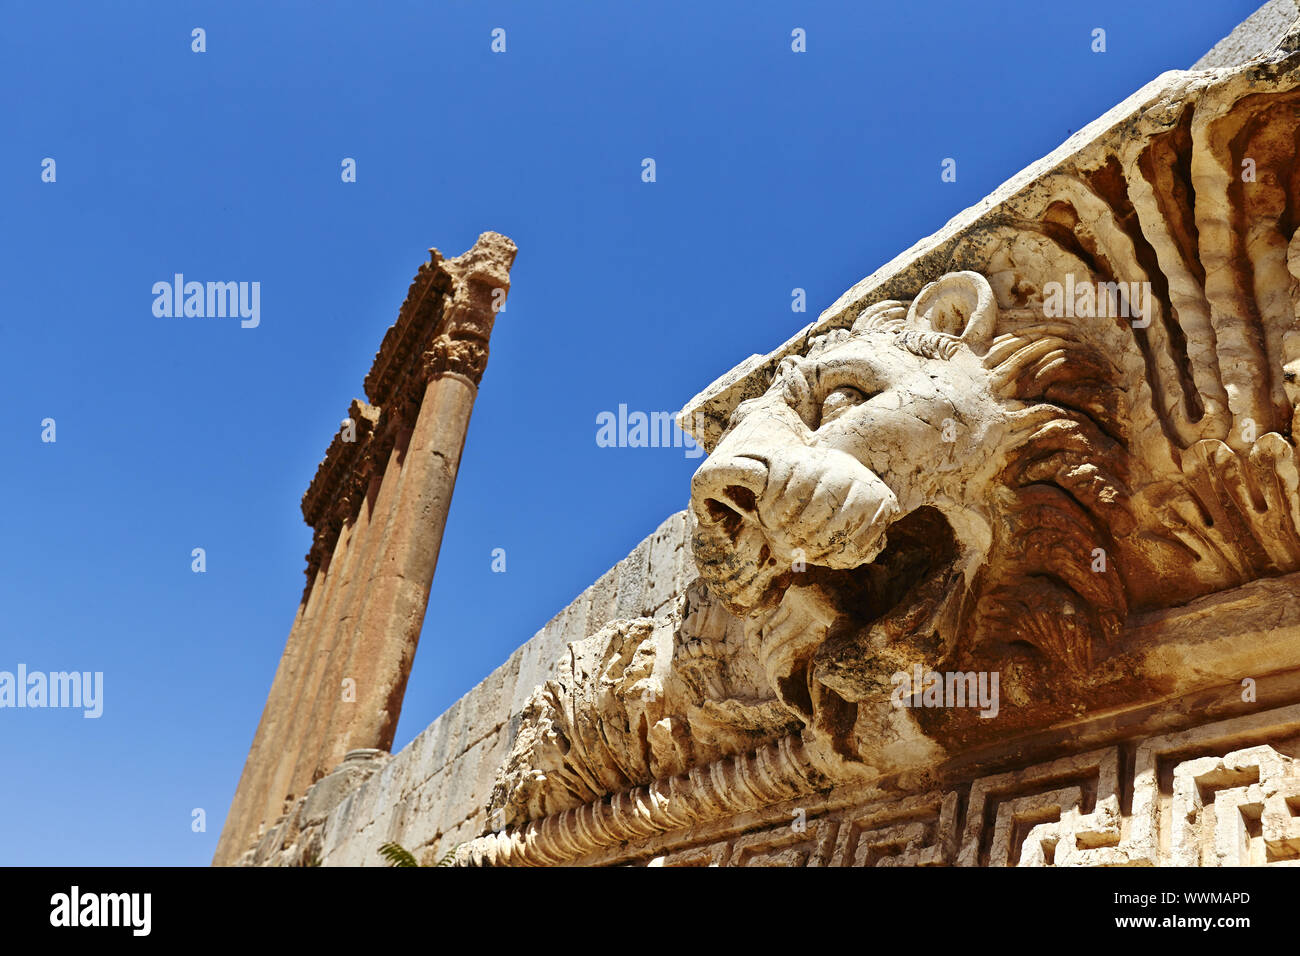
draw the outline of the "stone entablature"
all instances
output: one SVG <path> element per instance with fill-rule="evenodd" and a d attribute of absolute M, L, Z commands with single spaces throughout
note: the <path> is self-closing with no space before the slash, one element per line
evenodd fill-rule
<path fill-rule="evenodd" d="M 486 837 L 461 850 L 460 865 L 843 866 L 1300 866 L 1300 760 L 1293 755 L 1300 745 L 1300 706 L 1295 705 L 1173 733 L 1149 737 L 899 797 L 868 785 L 826 787 L 795 744 L 757 752 L 748 759 L 701 773 L 678 789 L 675 782 L 582 808 L 519 834 Z"/>
<path fill-rule="evenodd" d="M 594 864 L 619 862 L 660 866 L 1300 866 L 1300 761 L 1274 748 L 1274 742 L 1294 751 L 1300 731 L 1300 708 L 1293 707 L 1209 725 L 1188 732 L 1141 739 L 1132 745 L 1077 754 L 1007 773 L 978 778 L 959 788 L 871 801 L 852 789 L 836 789 L 808 800 L 787 800 L 746 819 L 729 819 L 685 842 L 666 837 L 638 848 L 639 857 L 608 853 L 575 861 Z M 1135 759 L 1135 773 L 1120 773 L 1129 754 Z M 1172 790 L 1161 790 L 1160 779 L 1172 778 Z"/>
<path fill-rule="evenodd" d="M 1248 824 L 1260 800 L 1270 800 L 1268 848 L 1243 850 L 1271 863 L 1300 859 L 1300 824 L 1285 815 L 1300 815 L 1294 758 L 1300 758 L 1300 703 L 1276 708 L 1268 702 L 1300 699 L 1300 578 L 1299 574 L 1258 582 L 1137 620 L 1127 634 L 1133 652 L 1126 665 L 1146 674 L 1166 692 L 1128 701 L 1125 705 L 932 762 L 918 762 L 888 777 L 826 757 L 796 733 L 764 746 L 483 837 L 460 849 L 460 865 L 587 865 L 653 861 L 657 857 L 737 865 L 736 846 L 753 856 L 761 840 L 721 840 L 729 832 L 748 835 L 771 825 L 772 846 L 805 848 L 799 865 L 826 865 L 834 858 L 859 866 L 857 850 L 836 856 L 831 830 L 845 821 L 884 840 L 909 835 L 898 863 L 882 850 L 867 865 L 903 865 L 903 861 L 972 865 L 1183 865 L 1155 837 L 1180 824 L 1168 801 L 1193 799 L 1191 790 L 1180 791 L 1167 761 L 1213 756 L 1234 767 L 1260 753 L 1228 759 L 1230 754 L 1266 743 L 1278 754 L 1264 758 L 1280 789 L 1264 788 L 1239 797 Z M 1045 825 L 1040 831 L 1019 833 L 990 848 L 985 830 L 1027 822 Z M 1250 774 L 1216 770 L 1217 764 L 1188 763 L 1199 779 L 1245 780 Z M 947 819 L 947 838 L 921 839 L 933 833 L 919 823 Z M 1068 825 L 1078 840 L 1052 852 Z M 1133 796 L 1133 810 L 1126 818 L 1120 814 L 1120 796 Z M 820 854 L 808 849 L 819 833 L 827 841 Z M 1241 684 L 1245 673 L 1255 674 L 1248 689 Z"/>
<path fill-rule="evenodd" d="M 437 249 L 430 249 L 430 261 L 419 266 L 394 324 L 388 329 L 363 384 L 369 403 L 354 399 L 347 413 L 353 427 L 336 433 L 302 500 L 303 517 L 315 532 L 306 570 L 309 590 L 322 560 L 331 554 L 342 523 L 356 518 L 371 478 L 382 476 L 395 443 L 414 426 L 429 380 L 454 370 L 478 385 L 486 366 L 487 348 L 496 313 L 508 291 L 513 243 L 490 232 L 469 253 L 448 262 Z M 473 361 L 449 364 L 446 356 L 457 349 L 473 353 Z"/>

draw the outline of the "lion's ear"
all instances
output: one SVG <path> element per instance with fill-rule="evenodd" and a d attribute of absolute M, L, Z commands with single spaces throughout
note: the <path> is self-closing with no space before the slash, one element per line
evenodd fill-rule
<path fill-rule="evenodd" d="M 983 353 L 991 339 L 997 315 L 997 303 L 990 285 L 982 275 L 971 271 L 951 272 L 924 287 L 912 303 L 908 313 L 908 325 L 958 337 L 975 352 Z"/>

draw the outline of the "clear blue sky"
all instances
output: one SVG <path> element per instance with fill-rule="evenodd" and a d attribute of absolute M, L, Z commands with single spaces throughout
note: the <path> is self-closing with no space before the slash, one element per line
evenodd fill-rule
<path fill-rule="evenodd" d="M 1258 6 L 1258 0 L 1102 0 L 1092 3 L 759 3 L 421 2 L 7 4 L 0 39 L 0 227 L 0 380 L 3 390 L 0 538 L 0 669 L 103 671 L 104 715 L 95 721 L 68 710 L 0 710 L 0 864 L 208 864 L 300 596 L 309 537 L 298 503 L 429 246 L 455 256 L 489 228 L 511 235 L 520 249 L 472 424 L 396 744 L 404 745 L 675 510 L 685 507 L 694 462 L 679 449 L 598 448 L 596 414 L 615 409 L 674 410 L 733 364 L 782 342 L 849 287 L 1164 70 L 1187 67 Z M 179 271 L 194 279 L 260 281 L 261 326 L 242 330 L 236 319 L 156 319 L 150 287 Z M 792 288 L 807 289 L 808 314 L 791 314 Z M 940 182 L 942 158 L 958 159 L 958 182 Z M 340 182 L 342 158 L 357 159 L 358 182 Z M 807 30 L 807 53 L 790 52 L 792 28 Z M 1107 30 L 1107 53 L 1090 52 L 1092 28 Z M 191 573 L 192 548 L 206 548 L 207 573 Z M 641 182 L 642 158 L 657 160 L 657 183 Z M 489 51 L 494 27 L 506 29 L 507 53 Z M 490 571 L 495 547 L 507 549 L 507 574 Z M 192 28 L 206 29 L 207 53 L 191 52 Z M 42 419 L 56 419 L 57 442 L 41 443 Z M 55 158 L 57 182 L 41 182 L 43 158 Z M 191 831 L 192 809 L 206 810 L 207 832 Z"/>

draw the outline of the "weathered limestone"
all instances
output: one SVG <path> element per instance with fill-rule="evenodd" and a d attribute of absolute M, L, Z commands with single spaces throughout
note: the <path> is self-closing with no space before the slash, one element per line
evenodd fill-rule
<path fill-rule="evenodd" d="M 264 820 L 273 820 L 283 812 L 286 799 L 293 797 L 295 785 L 302 785 L 301 776 L 295 775 L 293 755 L 311 747 L 318 734 L 318 724 L 307 719 L 322 690 L 321 678 L 334 636 L 332 626 L 346 593 L 345 580 L 355 566 L 359 549 L 356 544 L 349 548 L 356 535 L 357 527 L 350 519 L 339 530 L 324 582 L 316 625 L 310 632 L 310 645 L 300 670 L 291 701 L 285 732 L 277 738 L 275 755 L 267 760 L 270 779 L 261 813 Z"/>
<path fill-rule="evenodd" d="M 447 261 L 435 250 L 416 276 L 396 323 L 389 329 L 365 384 L 370 403 L 354 402 L 303 500 L 303 515 L 315 531 L 307 569 L 308 584 L 214 858 L 216 864 L 234 862 L 279 818 L 298 825 L 291 808 L 313 784 L 335 769 L 346 754 L 390 749 L 411 662 L 418 642 L 459 461 L 496 314 L 504 303 L 516 246 L 504 236 L 485 232 L 469 252 Z M 360 779 L 351 766 L 341 779 L 331 774 L 330 793 Z M 319 795 L 308 815 L 321 813 Z"/>
<path fill-rule="evenodd" d="M 558 614 L 491 675 L 452 706 L 401 752 L 390 756 L 377 752 L 366 764 L 350 768 L 352 757 L 305 792 L 240 862 L 268 865 L 301 865 L 316 858 L 325 865 L 384 865 L 377 848 L 392 839 L 429 863 L 505 820 L 488 809 L 500 766 L 506 761 L 522 722 L 522 712 L 538 688 L 559 675 L 566 646 L 586 640 L 610 623 L 615 610 L 610 582 L 642 582 L 638 591 L 629 584 L 620 594 L 624 607 L 632 608 L 635 616 L 674 621 L 697 576 L 690 558 L 684 511 L 668 518 L 626 558 Z M 721 636 L 739 623 L 717 607 L 717 615 L 693 627 L 695 634 Z M 696 587 L 698 600 L 706 594 Z"/>
<path fill-rule="evenodd" d="M 1079 706 L 1110 706 L 1146 694 L 1138 676 L 1115 669 L 1129 612 L 1177 605 L 1201 595 L 1300 568 L 1300 471 L 1292 436 L 1300 336 L 1300 236 L 1289 212 L 1297 195 L 1293 145 L 1300 101 L 1300 56 L 1285 49 L 1275 59 L 1235 71 L 1168 75 L 1135 97 L 1125 115 L 1094 124 L 1087 141 L 999 191 L 997 204 L 926 244 L 907 266 L 847 294 L 802 338 L 696 399 L 727 431 L 705 435 L 713 453 L 694 478 L 695 554 L 707 583 L 746 621 L 773 687 L 823 743 L 850 760 L 889 765 L 912 758 L 905 749 L 883 757 L 894 738 L 949 748 L 1060 719 Z M 892 726 L 889 679 L 919 666 L 926 671 L 1002 672 L 1002 691 L 1020 705 L 997 722 L 969 710 L 918 712 L 919 726 Z M 913 299 L 884 297 L 883 289 L 927 278 Z"/>
<path fill-rule="evenodd" d="M 1170 778 L 1157 770 L 1182 753 L 1209 752 L 1220 755 L 1264 741 L 1293 756 L 1300 745 L 1300 703 L 1277 708 L 1272 704 L 1300 697 L 1300 573 L 1199 599 L 1184 607 L 1140 617 L 1129 632 L 1138 651 L 1124 667 L 1146 667 L 1154 685 L 1168 688 L 1168 695 L 1134 699 L 1114 708 L 1081 713 L 1031 734 L 1020 734 L 960 754 L 916 760 L 903 772 L 877 776 L 845 764 L 810 740 L 809 730 L 776 739 L 748 753 L 723 758 L 642 786 L 616 789 L 604 799 L 582 802 L 470 843 L 459 852 L 462 864 L 521 865 L 652 863 L 670 849 L 713 847 L 721 866 L 730 858 L 714 840 L 770 828 L 772 836 L 802 845 L 818 816 L 835 826 L 848 819 L 915 820 L 917 804 L 938 818 L 941 804 L 960 795 L 965 814 L 965 838 L 957 816 L 942 844 L 949 849 L 926 865 L 1132 865 L 1177 865 L 1159 846 L 1160 828 L 1172 825 L 1158 805 L 1171 799 Z M 1061 827 L 1030 835 L 1028 827 L 1003 837 L 1003 849 L 990 858 L 980 825 L 993 814 L 976 808 L 1010 801 L 1006 826 L 1051 820 L 1074 825 L 1075 849 L 1098 851 L 1077 854 L 1063 846 L 1044 857 L 1042 844 L 1060 840 Z M 1278 808 L 1272 818 L 1278 836 L 1268 861 L 1296 859 L 1289 848 L 1292 835 Z M 1179 645 L 1157 659 L 1149 658 L 1147 646 L 1158 634 L 1176 635 Z M 1100 779 L 1077 793 L 1056 793 L 1061 781 L 1087 779 Z M 1251 693 L 1245 694 L 1239 680 L 1245 664 L 1258 665 Z M 1118 796 L 1126 786 L 1134 796 L 1131 813 L 1121 819 Z M 1128 770 L 1115 763 L 1116 746 L 1137 754 Z M 1189 672 L 1180 657 L 1192 647 L 1202 666 Z M 893 865 L 886 853 L 852 865 Z M 797 865 L 828 865 L 825 855 L 801 858 Z M 899 814 L 898 792 L 917 795 L 900 805 L 914 808 Z M 1112 837 L 1122 832 L 1133 835 L 1122 847 Z M 501 780 L 511 782 L 512 765 L 507 763 Z"/>
<path fill-rule="evenodd" d="M 1278 38 L 1284 35 L 1300 16 L 1300 4 L 1295 0 L 1269 0 L 1201 58 L 1190 68 L 1194 70 L 1215 69 L 1236 66 L 1256 57 L 1270 52 L 1278 44 Z"/>
<path fill-rule="evenodd" d="M 403 480 L 392 518 L 393 536 L 381 556 L 369 586 L 370 597 L 359 619 L 356 646 L 358 687 L 370 688 L 341 721 L 331 724 L 325 739 L 335 742 L 322 764 L 330 767 L 342 753 L 363 745 L 390 749 L 422 623 L 472 408 L 488 357 L 488 343 L 496 313 L 503 303 L 516 248 L 504 238 L 499 242 L 480 243 L 448 268 L 455 287 L 445 300 L 444 317 L 433 345 L 424 357 L 427 382 L 403 465 Z"/>
<path fill-rule="evenodd" d="M 320 629 L 316 651 L 317 670 L 308 687 L 332 689 L 330 693 L 317 693 L 299 702 L 297 712 L 307 727 L 329 727 L 336 707 L 352 705 L 343 700 L 342 688 L 351 671 L 350 665 L 358 647 L 355 637 L 356 620 L 366 599 L 371 569 L 391 523 L 396 489 L 401 480 L 401 459 L 409 443 L 409 435 L 404 428 L 396 439 L 383 475 L 371 477 L 366 496 L 357 518 L 358 534 L 362 541 L 354 564 L 348 568 L 348 580 L 343 583 L 345 598 Z M 291 773 L 291 792 L 299 792 L 304 780 L 308 785 L 314 778 L 318 767 L 325 763 L 324 752 L 337 742 L 323 735 L 316 735 L 315 746 L 290 748 L 297 760 L 284 761 L 284 771 Z"/>

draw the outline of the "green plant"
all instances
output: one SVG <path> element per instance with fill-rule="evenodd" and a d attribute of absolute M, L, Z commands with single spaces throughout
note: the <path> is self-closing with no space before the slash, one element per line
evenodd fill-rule
<path fill-rule="evenodd" d="M 379 849 L 379 853 L 388 861 L 389 866 L 396 867 L 416 867 L 420 866 L 413 854 L 395 842 L 384 843 Z"/>
<path fill-rule="evenodd" d="M 388 842 L 381 846 L 378 851 L 388 862 L 389 866 L 396 867 L 417 867 L 421 866 L 413 854 L 400 845 L 394 842 Z M 451 867 L 454 863 L 456 852 L 461 844 L 457 844 L 444 855 L 434 866 L 441 867 Z"/>

